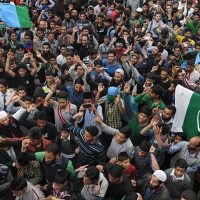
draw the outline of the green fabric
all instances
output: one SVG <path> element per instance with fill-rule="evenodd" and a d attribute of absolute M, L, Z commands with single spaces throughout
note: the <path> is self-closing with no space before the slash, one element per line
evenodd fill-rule
<path fill-rule="evenodd" d="M 145 104 L 151 109 L 155 108 L 153 107 L 157 107 L 161 110 L 163 110 L 167 107 L 166 106 L 163 101 L 160 100 L 158 104 L 155 104 L 152 99 L 150 95 L 148 94 L 142 95 L 144 94 L 140 94 L 135 97 L 135 102 L 137 102 L 139 104 Z"/>
<path fill-rule="evenodd" d="M 129 122 L 128 121 L 128 126 L 131 130 L 131 134 L 130 138 L 134 146 L 138 146 L 138 144 L 139 144 L 144 140 L 146 136 L 140 134 L 141 131 L 145 126 L 140 127 L 138 119 L 138 115 L 134 115 L 136 116 Z"/>
<path fill-rule="evenodd" d="M 192 35 L 196 35 L 198 32 L 199 27 L 200 29 L 200 21 L 197 22 L 199 23 L 194 24 L 194 22 L 192 21 L 187 24 L 187 28 L 191 30 L 192 34 Z"/>
<path fill-rule="evenodd" d="M 69 160 L 66 170 L 67 172 L 71 174 L 72 173 L 75 171 L 74 168 L 73 164 L 71 160 Z"/>
<path fill-rule="evenodd" d="M 182 126 L 183 131 L 186 135 L 188 139 L 189 139 L 197 135 L 200 135 L 200 104 L 199 106 L 200 100 L 200 94 L 196 93 L 193 93 L 193 95 L 191 97 L 186 113 L 183 124 L 183 128 Z"/>
<path fill-rule="evenodd" d="M 29 28 L 31 27 L 31 23 L 28 10 L 27 7 L 23 6 L 16 6 L 16 10 L 20 24 L 21 28 Z"/>
<path fill-rule="evenodd" d="M 45 157 L 45 152 L 36 152 L 35 154 L 36 160 L 42 162 Z"/>

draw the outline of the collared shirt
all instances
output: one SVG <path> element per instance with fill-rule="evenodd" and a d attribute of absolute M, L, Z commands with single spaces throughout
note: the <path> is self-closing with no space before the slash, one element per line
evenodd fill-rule
<path fill-rule="evenodd" d="M 62 109 L 61 108 L 61 113 L 63 120 L 64 118 L 65 123 L 72 118 L 73 115 L 77 113 L 77 106 L 73 104 L 69 103 L 69 108 L 68 110 Z M 58 112 L 58 102 L 54 101 L 53 110 L 54 108 L 55 122 L 56 126 L 58 131 L 60 131 L 60 130 L 63 125 L 62 121 L 60 119 Z"/>
<path fill-rule="evenodd" d="M 5 96 L 6 103 L 11 97 L 12 93 L 8 90 L 7 91 L 5 94 L 0 92 L 0 110 L 5 110 L 5 106 L 4 97 Z M 6 106 L 7 107 L 10 105 Z"/>
<path fill-rule="evenodd" d="M 184 179 L 184 173 L 181 177 L 177 177 L 175 174 L 175 170 L 174 168 L 170 174 L 175 182 L 179 181 L 183 181 Z"/>
<path fill-rule="evenodd" d="M 105 95 L 104 97 L 103 97 L 99 100 L 99 104 L 102 105 L 104 104 L 105 106 L 105 113 L 104 115 L 105 119 L 105 123 L 109 126 L 113 128 L 119 129 L 121 126 L 121 116 L 118 106 L 114 103 L 108 103 Z"/>

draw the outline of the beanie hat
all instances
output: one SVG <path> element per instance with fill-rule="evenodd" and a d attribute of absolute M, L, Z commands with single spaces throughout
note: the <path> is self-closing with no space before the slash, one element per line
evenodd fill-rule
<path fill-rule="evenodd" d="M 108 90 L 108 95 L 115 96 L 117 96 L 118 92 L 118 89 L 115 87 L 109 87 Z"/>
<path fill-rule="evenodd" d="M 8 116 L 7 111 L 6 113 L 3 109 L 1 112 L 0 110 L 0 119 L 1 119 Z"/>
<path fill-rule="evenodd" d="M 123 77 L 124 75 L 124 70 L 122 69 L 118 69 L 114 72 L 120 73 Z"/>
<path fill-rule="evenodd" d="M 164 171 L 160 170 L 156 170 L 153 174 L 156 178 L 162 182 L 165 182 L 167 179 L 166 173 Z"/>

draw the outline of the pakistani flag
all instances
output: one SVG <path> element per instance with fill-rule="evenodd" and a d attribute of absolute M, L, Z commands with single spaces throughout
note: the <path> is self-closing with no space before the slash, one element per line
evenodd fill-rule
<path fill-rule="evenodd" d="M 179 85 L 176 87 L 175 96 L 175 106 L 177 110 L 174 118 L 174 122 L 172 127 L 172 131 L 175 132 L 184 132 L 188 139 L 189 139 L 194 136 L 199 135 L 200 135 L 200 94 L 194 92 Z"/>
<path fill-rule="evenodd" d="M 0 3 L 0 20 L 4 22 L 7 26 L 15 28 L 30 28 L 31 26 L 31 24 L 29 14 L 27 7 L 23 6 L 18 6 L 7 3 Z"/>

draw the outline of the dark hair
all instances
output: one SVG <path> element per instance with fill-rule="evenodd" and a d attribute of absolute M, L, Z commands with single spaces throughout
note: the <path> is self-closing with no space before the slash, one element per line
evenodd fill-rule
<path fill-rule="evenodd" d="M 63 99 L 67 100 L 68 99 L 68 95 L 67 92 L 63 91 L 61 91 L 57 94 L 57 98 L 60 99 L 60 98 Z"/>
<path fill-rule="evenodd" d="M 37 114 L 36 119 L 37 120 L 43 120 L 47 121 L 47 116 L 45 112 L 43 111 L 41 111 Z"/>
<path fill-rule="evenodd" d="M 28 96 L 24 96 L 22 99 L 22 101 L 28 101 L 32 102 L 32 98 Z"/>
<path fill-rule="evenodd" d="M 169 126 L 167 125 L 168 124 L 162 123 L 157 126 L 160 128 L 162 128 L 162 130 L 161 134 L 164 135 L 169 134 L 170 130 Z"/>
<path fill-rule="evenodd" d="M 60 47 L 60 50 L 62 48 L 66 48 L 67 49 L 66 45 L 64 44 L 63 43 Z"/>
<path fill-rule="evenodd" d="M 53 182 L 60 184 L 64 184 L 67 180 L 68 179 L 68 175 L 66 171 L 59 169 L 58 169 L 55 175 Z"/>
<path fill-rule="evenodd" d="M 182 85 L 182 80 L 176 79 L 172 80 L 171 83 L 173 83 L 175 87 L 178 85 Z"/>
<path fill-rule="evenodd" d="M 121 162 L 126 160 L 130 159 L 130 158 L 127 153 L 128 152 L 120 152 L 117 158 L 118 158 L 118 161 L 122 161 Z"/>
<path fill-rule="evenodd" d="M 188 190 L 190 189 L 183 191 L 181 194 L 181 198 L 184 198 L 186 200 L 197 200 L 197 196 L 195 192 L 192 190 Z"/>
<path fill-rule="evenodd" d="M 152 112 L 150 108 L 146 105 L 145 105 L 140 109 L 139 113 L 143 113 L 143 114 L 147 115 L 147 117 L 151 116 Z"/>
<path fill-rule="evenodd" d="M 173 116 L 176 112 L 176 110 L 175 106 L 171 105 L 167 105 L 167 107 L 166 105 L 167 109 L 172 110 L 172 111 Z"/>
<path fill-rule="evenodd" d="M 93 99 L 93 97 L 92 92 L 84 92 L 83 95 L 83 99 Z"/>
<path fill-rule="evenodd" d="M 89 48 L 88 50 L 88 54 L 91 55 L 97 54 L 99 52 L 94 48 Z"/>
<path fill-rule="evenodd" d="M 154 73 L 150 72 L 149 71 L 146 75 L 146 79 L 147 78 L 154 80 L 155 80 L 155 76 Z"/>
<path fill-rule="evenodd" d="M 16 191 L 18 191 L 23 190 L 26 186 L 27 188 L 27 182 L 25 178 L 20 176 L 18 178 L 18 176 L 14 178 L 12 182 L 10 188 L 11 186 L 11 190 Z"/>
<path fill-rule="evenodd" d="M 88 167 L 88 168 L 85 172 L 85 177 L 88 177 L 93 183 L 97 183 L 99 179 L 100 172 L 99 171 L 95 166 L 90 166 L 92 167 Z"/>
<path fill-rule="evenodd" d="M 184 32 L 184 33 L 189 32 L 190 32 L 192 31 L 188 28 L 186 28 Z"/>
<path fill-rule="evenodd" d="M 84 81 L 80 78 L 78 78 L 75 80 L 75 84 L 77 84 L 84 85 Z"/>
<path fill-rule="evenodd" d="M 94 137 L 98 135 L 99 131 L 97 127 L 95 126 L 87 126 L 85 129 L 90 135 Z"/>
<path fill-rule="evenodd" d="M 24 156 L 20 155 L 19 156 L 17 159 L 18 164 L 21 166 L 25 166 L 29 164 L 30 160 L 27 156 L 27 154 L 22 155 Z"/>
<path fill-rule="evenodd" d="M 138 197 L 136 193 L 134 192 L 133 192 L 126 194 L 126 195 L 124 199 L 125 200 L 137 200 Z"/>
<path fill-rule="evenodd" d="M 186 138 L 183 132 L 175 132 L 174 135 L 174 139 L 177 135 L 178 136 L 182 138 L 182 140 L 186 140 Z"/>
<path fill-rule="evenodd" d="M 115 57 L 116 55 L 116 51 L 114 50 L 110 50 L 109 49 L 108 54 L 114 54 Z"/>
<path fill-rule="evenodd" d="M 121 128 L 120 127 L 119 132 L 124 134 L 126 138 L 129 138 L 131 134 L 131 129 L 126 126 L 125 126 Z"/>
<path fill-rule="evenodd" d="M 18 64 L 17 68 L 16 68 L 18 72 L 19 69 L 23 69 L 27 70 L 26 64 L 22 63 L 20 63 L 21 64 Z"/>
<path fill-rule="evenodd" d="M 45 151 L 51 153 L 53 153 L 55 155 L 60 154 L 60 149 L 58 145 L 54 143 L 47 145 Z"/>
<path fill-rule="evenodd" d="M 94 66 L 98 65 L 103 66 L 103 64 L 101 60 L 94 60 Z"/>
<path fill-rule="evenodd" d="M 169 70 L 167 68 L 163 67 L 162 67 L 160 71 L 163 71 L 167 73 L 168 74 L 169 74 Z"/>
<path fill-rule="evenodd" d="M 163 88 L 159 85 L 153 85 L 151 89 L 152 89 L 152 93 L 154 93 L 160 97 L 158 98 L 161 98 L 163 94 Z"/>
<path fill-rule="evenodd" d="M 52 71 L 48 70 L 45 72 L 45 76 L 53 76 L 53 75 Z"/>
<path fill-rule="evenodd" d="M 31 129 L 28 135 L 30 139 L 34 139 L 38 140 L 41 139 L 42 135 L 41 129 L 38 127 L 35 127 L 31 128 Z"/>
<path fill-rule="evenodd" d="M 151 143 L 149 141 L 145 140 L 143 140 L 140 145 L 139 147 L 141 151 L 148 152 L 149 152 L 150 146 L 151 148 Z"/>
<path fill-rule="evenodd" d="M 3 79 L 0 79 L 0 84 L 4 86 L 4 87 L 8 87 L 8 85 L 7 80 Z"/>
<path fill-rule="evenodd" d="M 184 168 L 186 170 L 188 166 L 188 165 L 185 159 L 178 159 L 177 161 L 176 159 L 175 165 L 175 169 L 177 167 Z"/>
<path fill-rule="evenodd" d="M 37 28 L 37 34 L 39 31 L 44 33 L 43 29 L 39 28 Z M 44 21 L 43 19 L 42 21 Z"/>
<path fill-rule="evenodd" d="M 26 87 L 25 87 L 21 85 L 17 87 L 17 91 L 23 90 L 26 91 Z"/>
<path fill-rule="evenodd" d="M 49 42 L 45 42 L 42 44 L 42 48 L 45 44 L 46 45 L 50 48 L 50 46 Z"/>
<path fill-rule="evenodd" d="M 120 178 L 122 176 L 123 172 L 123 168 L 122 167 L 117 165 L 114 165 L 110 168 L 109 173 L 110 175 L 115 178 Z"/>

